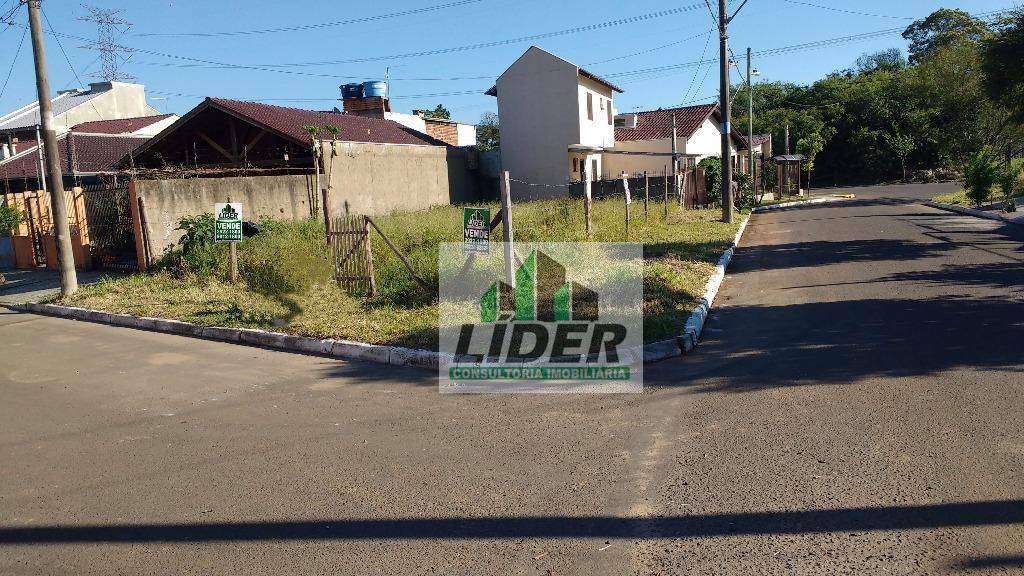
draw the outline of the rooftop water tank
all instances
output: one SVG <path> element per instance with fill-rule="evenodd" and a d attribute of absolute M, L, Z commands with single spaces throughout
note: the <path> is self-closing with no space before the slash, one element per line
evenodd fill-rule
<path fill-rule="evenodd" d="M 358 98 L 362 98 L 363 94 L 363 85 L 358 83 L 350 83 L 341 86 L 342 99 Z"/>
<path fill-rule="evenodd" d="M 364 98 L 377 97 L 382 97 L 386 96 L 387 88 L 387 83 L 383 81 L 367 81 L 362 84 Z"/>

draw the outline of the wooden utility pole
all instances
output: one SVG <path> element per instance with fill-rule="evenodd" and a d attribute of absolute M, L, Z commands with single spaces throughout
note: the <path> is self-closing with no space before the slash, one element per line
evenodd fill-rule
<path fill-rule="evenodd" d="M 750 47 L 747 48 L 747 72 L 746 79 L 748 95 L 748 169 L 751 179 L 751 189 L 753 189 L 756 176 L 755 169 L 753 146 L 753 103 L 752 78 L 754 71 L 752 65 L 752 51 Z"/>
<path fill-rule="evenodd" d="M 515 286 L 515 274 L 512 220 L 512 205 L 510 187 L 510 176 L 508 171 L 503 171 L 502 176 L 500 180 L 503 230 L 504 256 L 504 263 L 506 282 L 509 286 Z"/>
<path fill-rule="evenodd" d="M 53 221 L 61 286 L 61 295 L 66 296 L 76 293 L 78 286 L 70 232 L 70 228 L 56 135 L 53 124 L 50 88 L 47 71 L 42 28 L 40 17 L 40 0 L 27 0 L 37 83 L 38 101 L 47 172 L 49 179 L 50 202 L 53 212 Z"/>
<path fill-rule="evenodd" d="M 664 185 L 663 189 L 664 199 L 663 197 L 664 216 L 667 220 L 669 209 L 668 211 L 669 195 L 669 186 L 668 167 L 667 164 L 664 168 Z"/>
<path fill-rule="evenodd" d="M 592 184 L 590 172 L 585 169 L 583 173 L 584 183 L 584 203 L 585 221 L 586 233 L 589 238 L 592 234 Z"/>
<path fill-rule="evenodd" d="M 644 180 L 645 184 L 644 197 L 644 215 L 645 223 L 648 219 L 649 190 L 650 188 L 649 178 L 646 171 L 644 171 Z"/>
<path fill-rule="evenodd" d="M 728 50 L 728 29 L 729 19 L 727 11 L 727 0 L 719 0 L 720 66 L 720 112 L 722 117 L 721 130 L 721 193 L 723 212 L 723 222 L 733 223 L 733 202 L 731 186 L 732 180 L 731 150 L 730 146 L 731 116 L 730 93 L 730 64 Z"/>

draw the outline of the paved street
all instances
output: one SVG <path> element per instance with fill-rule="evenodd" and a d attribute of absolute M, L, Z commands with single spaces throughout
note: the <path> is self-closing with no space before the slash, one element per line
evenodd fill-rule
<path fill-rule="evenodd" d="M 917 204 L 949 185 L 855 188 L 857 200 L 757 214 L 750 222 L 699 347 L 688 357 L 647 367 L 647 392 L 628 396 L 441 396 L 431 372 L 324 359 L 10 312 L 0 315 L 0 574 L 76 573 L 603 574 L 871 574 L 1022 573 L 1024 561 L 1024 232 L 1000 223 L 947 213 Z"/>

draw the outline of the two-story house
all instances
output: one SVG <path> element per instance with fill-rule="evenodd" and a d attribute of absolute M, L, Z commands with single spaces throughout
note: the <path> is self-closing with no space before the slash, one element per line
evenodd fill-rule
<path fill-rule="evenodd" d="M 485 94 L 497 97 L 501 139 L 500 146 L 502 169 L 510 172 L 513 196 L 517 198 L 548 198 L 568 195 L 570 183 L 581 179 L 585 170 L 595 178 L 606 173 L 601 152 L 615 146 L 615 120 L 614 93 L 623 91 L 613 84 L 571 63 L 536 46 L 532 46 L 499 77 L 494 86 Z"/>

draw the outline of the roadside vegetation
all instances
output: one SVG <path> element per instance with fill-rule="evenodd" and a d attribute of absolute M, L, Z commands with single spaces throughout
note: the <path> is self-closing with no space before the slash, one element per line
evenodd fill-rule
<path fill-rule="evenodd" d="M 321 338 L 339 338 L 373 343 L 435 348 L 437 344 L 438 245 L 443 242 L 462 242 L 462 207 L 446 206 L 424 211 L 398 213 L 374 219 L 431 288 L 425 289 L 415 282 L 377 234 L 373 235 L 374 268 L 379 292 L 375 297 L 348 294 L 336 285 L 322 223 L 313 220 L 289 222 L 267 221 L 260 223 L 261 232 L 238 243 L 239 283 L 232 285 L 228 281 L 228 245 L 213 242 L 213 215 L 182 219 L 183 239 L 162 257 L 152 272 L 120 278 L 105 279 L 62 302 L 66 304 L 131 315 L 178 319 L 203 325 L 260 328 Z M 729 247 L 739 225 L 720 222 L 720 210 L 682 210 L 673 206 L 665 219 L 662 204 L 651 203 L 649 220 L 644 222 L 642 202 L 634 202 L 629 241 L 645 244 L 645 340 L 653 341 L 679 335 L 723 251 Z M 514 231 L 517 241 L 587 242 L 581 200 L 526 202 L 514 207 Z M 593 242 L 626 242 L 622 198 L 610 198 L 593 202 Z"/>

